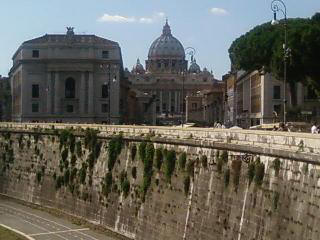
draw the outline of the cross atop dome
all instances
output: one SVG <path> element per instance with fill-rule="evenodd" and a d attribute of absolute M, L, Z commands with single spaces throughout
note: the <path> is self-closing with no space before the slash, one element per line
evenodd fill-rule
<path fill-rule="evenodd" d="M 166 18 L 166 23 L 163 28 L 163 34 L 164 36 L 168 36 L 171 35 L 171 31 L 170 27 L 168 23 L 168 18 Z"/>

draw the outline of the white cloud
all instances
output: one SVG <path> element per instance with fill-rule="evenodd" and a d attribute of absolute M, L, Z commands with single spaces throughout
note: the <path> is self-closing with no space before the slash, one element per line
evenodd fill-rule
<path fill-rule="evenodd" d="M 128 23 L 137 22 L 146 24 L 150 24 L 157 21 L 162 19 L 165 17 L 165 13 L 161 12 L 157 12 L 150 17 L 138 17 L 140 18 L 132 17 L 128 17 L 117 15 L 113 15 L 105 14 L 99 18 L 98 17 L 97 21 L 102 22 L 107 22 L 124 23 Z"/>
<path fill-rule="evenodd" d="M 99 18 L 98 21 L 101 22 L 109 22 L 126 23 L 134 22 L 137 20 L 133 17 L 128 17 L 117 15 L 113 15 L 105 14 Z"/>
<path fill-rule="evenodd" d="M 224 16 L 229 14 L 228 11 L 224 10 L 226 9 L 220 8 L 211 8 L 210 11 L 212 14 L 220 16 Z"/>

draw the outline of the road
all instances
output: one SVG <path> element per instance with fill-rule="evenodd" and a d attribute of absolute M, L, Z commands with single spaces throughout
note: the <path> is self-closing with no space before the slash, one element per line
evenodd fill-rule
<path fill-rule="evenodd" d="M 87 228 L 80 227 L 71 223 L 64 219 L 60 219 L 49 214 L 43 211 L 37 210 L 17 203 L 11 200 L 1 199 L 0 197 L 0 224 L 9 227 L 18 231 L 24 234 L 31 240 L 93 240 L 115 240 L 115 239 L 92 231 Z"/>

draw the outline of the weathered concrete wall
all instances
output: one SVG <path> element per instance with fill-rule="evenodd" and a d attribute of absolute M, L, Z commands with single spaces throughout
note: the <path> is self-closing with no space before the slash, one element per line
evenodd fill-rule
<path fill-rule="evenodd" d="M 15 133 L 1 135 L 0 152 L 0 192 L 26 201 L 61 209 L 80 216 L 135 239 L 238 239 L 247 240 L 256 239 L 281 240 L 289 239 L 296 240 L 305 239 L 318 240 L 320 235 L 320 172 L 319 165 L 320 139 L 317 135 L 250 131 L 228 131 L 201 129 L 191 130 L 167 128 L 127 127 L 94 126 L 102 131 L 99 157 L 95 160 L 92 171 L 87 167 L 85 183 L 81 184 L 80 170 L 84 162 L 89 162 L 90 150 L 84 146 L 84 137 L 77 137 L 75 142 L 82 141 L 81 157 L 77 156 L 77 147 L 74 151 L 77 157 L 76 164 L 72 168 L 70 147 L 66 142 L 59 150 L 60 140 L 57 132 L 46 130 L 40 133 Z M 175 169 L 170 184 L 165 179 L 166 163 L 162 164 L 161 171 L 157 170 L 154 163 L 151 184 L 143 203 L 142 193 L 144 165 L 139 156 L 139 144 L 144 139 L 149 139 L 155 148 L 174 150 L 177 156 Z M 126 141 L 112 171 L 113 182 L 112 191 L 107 198 L 102 191 L 102 183 L 108 171 L 108 151 L 111 134 L 123 132 Z M 70 172 L 77 167 L 78 172 L 72 183 L 57 189 L 56 187 L 58 176 L 65 176 L 68 168 Z M 124 169 L 131 186 L 129 194 L 126 198 L 120 188 L 120 174 Z M 183 152 L 187 152 L 187 163 L 194 162 L 193 172 L 179 169 L 178 158 Z M 260 186 L 257 164 L 257 157 L 264 166 L 262 182 Z M 185 196 L 184 179 L 192 175 L 188 194 Z M 248 169 L 253 167 L 255 176 L 249 186 Z M 61 154 L 64 148 L 68 149 L 68 158 L 63 163 Z M 133 161 L 131 148 L 134 144 L 138 149 Z M 31 125 L 23 125 L 18 131 L 33 129 Z M 228 160 L 222 157 L 223 149 L 228 149 Z M 243 160 L 243 153 L 250 153 L 249 162 Z M 137 176 L 135 180 L 132 176 L 133 167 L 137 167 Z M 275 163 L 276 157 L 280 160 L 279 170 Z M 202 159 L 207 156 L 207 165 Z M 63 126 L 56 124 L 55 129 Z"/>

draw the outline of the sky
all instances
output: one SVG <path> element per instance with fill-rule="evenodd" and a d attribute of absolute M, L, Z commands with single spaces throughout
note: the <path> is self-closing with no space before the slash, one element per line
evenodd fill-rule
<path fill-rule="evenodd" d="M 208 70 L 212 70 L 216 78 L 219 79 L 230 70 L 230 64 L 228 49 L 233 41 L 250 30 L 255 26 L 272 20 L 273 16 L 271 9 L 271 0 L 9 0 L 0 0 L 0 24 L 1 28 L 0 41 L 0 75 L 7 76 L 12 64 L 11 58 L 19 46 L 25 41 L 47 34 L 65 34 L 67 26 L 73 26 L 76 34 L 94 34 L 118 42 L 122 51 L 124 66 L 131 70 L 138 57 L 143 64 L 147 58 L 149 47 L 156 38 L 160 36 L 166 18 L 168 18 L 172 33 L 182 43 L 185 48 L 192 47 L 196 50 L 195 57 L 201 68 L 207 67 Z M 287 8 L 287 14 L 289 18 L 302 17 L 310 17 L 320 10 L 320 0 L 283 0 Z"/>

